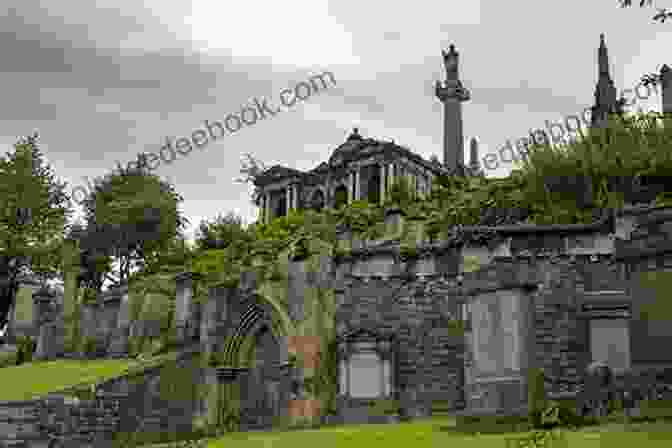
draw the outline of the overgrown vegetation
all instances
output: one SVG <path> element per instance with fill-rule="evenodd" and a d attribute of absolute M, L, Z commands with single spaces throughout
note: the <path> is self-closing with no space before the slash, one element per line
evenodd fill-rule
<path fill-rule="evenodd" d="M 38 135 L 36 134 L 20 139 L 14 146 L 13 152 L 7 153 L 6 157 L 0 157 L 0 328 L 4 327 L 10 309 L 14 304 L 19 284 L 18 279 L 21 274 L 31 271 L 45 280 L 54 276 L 61 268 L 58 255 L 67 219 L 71 212 L 68 206 L 68 197 L 65 191 L 66 184 L 57 180 L 50 165 L 45 162 L 43 155 L 39 148 Z"/>
<path fill-rule="evenodd" d="M 31 362 L 37 345 L 35 341 L 31 338 L 27 336 L 21 336 L 17 338 L 17 342 L 16 346 L 17 350 L 16 354 L 15 363 L 16 366 Z"/>
<path fill-rule="evenodd" d="M 504 179 L 472 178 L 438 178 L 430 197 L 422 199 L 415 197 L 404 180 L 395 183 L 385 205 L 358 201 L 336 210 L 290 212 L 289 216 L 278 218 L 267 224 L 253 224 L 244 229 L 241 223 L 229 217 L 227 222 L 221 220 L 201 237 L 201 251 L 194 259 L 193 270 L 212 276 L 216 272 L 216 281 L 221 281 L 223 276 L 235 280 L 242 268 L 252 266 L 254 258 L 259 259 L 258 266 L 266 266 L 269 276 L 279 253 L 311 237 L 335 244 L 337 225 L 347 226 L 358 238 L 371 239 L 382 237 L 384 208 L 395 205 L 401 208 L 407 217 L 423 217 L 426 234 L 431 238 L 459 238 L 459 233 L 455 229 L 462 225 L 496 225 L 521 223 L 544 224 L 574 224 L 592 222 L 600 210 L 622 206 L 626 197 L 653 195 L 659 205 L 672 204 L 669 197 L 672 190 L 667 174 L 672 171 L 672 157 L 669 146 L 672 141 L 672 126 L 663 127 L 660 115 L 641 114 L 632 116 L 612 117 L 608 129 L 593 130 L 577 141 L 559 146 L 535 145 L 529 148 L 529 154 L 521 168 Z M 237 244 L 230 243 L 232 234 L 237 236 Z"/>
<path fill-rule="evenodd" d="M 671 187 L 665 176 L 672 170 L 672 157 L 668 149 L 672 136 L 672 126 L 663 127 L 660 115 L 612 116 L 608 129 L 593 130 L 577 141 L 560 146 L 538 145 L 531 147 L 522 167 L 504 179 L 472 178 L 438 178 L 430 195 L 423 198 L 416 196 L 404 178 L 393 184 L 385 204 L 372 204 L 361 200 L 337 209 L 293 211 L 266 224 L 256 223 L 245 226 L 239 216 L 231 213 L 200 223 L 195 246 L 188 245 L 179 231 L 182 220 L 174 211 L 179 197 L 173 190 L 141 172 L 131 172 L 109 177 L 93 192 L 88 202 L 89 222 L 85 230 L 73 231 L 82 244 L 82 264 L 84 272 L 79 279 L 87 297 L 97 292 L 110 270 L 111 253 L 128 258 L 120 276 L 129 279 L 132 292 L 132 320 L 157 319 L 167 321 L 174 303 L 174 275 L 185 270 L 201 274 L 195 285 L 195 301 L 206 299 L 209 287 L 216 284 L 234 286 L 238 284 L 241 272 L 252 269 L 258 272 L 260 281 L 282 284 L 283 276 L 280 257 L 283 253 L 296 260 L 308 258 L 312 239 L 332 245 L 332 254 L 347 253 L 347 249 L 336 249 L 337 229 L 343 227 L 362 240 L 385 238 L 384 213 L 388 207 L 399 207 L 408 219 L 419 219 L 422 224 L 421 233 L 430 240 L 475 238 L 463 233 L 460 226 L 479 225 L 489 226 L 522 223 L 547 224 L 590 223 L 601 210 L 621 206 L 626 198 L 653 194 L 659 205 L 671 204 Z M 159 222 L 141 214 L 132 219 L 123 217 L 127 210 L 139 210 L 150 202 L 155 206 L 164 203 L 171 211 Z M 241 170 L 250 184 L 263 170 L 252 164 Z M 157 226 L 164 226 L 163 237 L 143 243 L 143 238 Z M 135 196 L 138 182 L 149 182 L 153 187 L 139 199 Z M 135 354 L 148 350 L 148 341 L 133 341 Z M 129 270 L 131 256 L 140 257 L 140 269 L 132 274 Z M 163 324 L 164 346 L 170 346 L 170 326 Z M 415 255 L 414 244 L 404 244 L 404 254 L 411 257 Z M 169 308 L 148 305 L 150 295 L 156 304 L 165 302 Z M 152 317 L 152 309 L 160 311 Z"/>

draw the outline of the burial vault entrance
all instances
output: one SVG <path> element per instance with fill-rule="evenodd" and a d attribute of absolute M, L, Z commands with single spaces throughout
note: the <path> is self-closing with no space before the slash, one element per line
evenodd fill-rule
<path fill-rule="evenodd" d="M 270 429 L 280 423 L 287 414 L 289 404 L 291 388 L 290 368 L 288 360 L 286 327 L 273 306 L 257 296 L 252 296 L 228 302 L 225 337 L 217 345 L 223 356 L 223 364 L 217 369 L 220 383 L 228 384 L 235 383 L 240 391 L 239 415 L 241 431 Z"/>

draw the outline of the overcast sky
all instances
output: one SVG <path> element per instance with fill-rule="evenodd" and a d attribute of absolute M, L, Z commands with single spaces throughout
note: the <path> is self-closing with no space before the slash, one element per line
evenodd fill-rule
<path fill-rule="evenodd" d="M 111 171 L 119 160 L 124 165 L 142 151 L 158 152 L 166 137 L 184 136 L 201 127 L 204 120 L 219 120 L 259 97 L 277 104 L 280 91 L 310 77 L 329 70 L 338 84 L 289 109 L 180 157 L 171 164 L 162 163 L 155 173 L 170 181 L 185 198 L 182 208 L 194 227 L 201 219 L 235 210 L 248 222 L 257 217 L 249 198 L 249 186 L 234 183 L 243 153 L 249 152 L 265 162 L 307 170 L 326 160 L 356 125 L 366 137 L 393 140 L 428 158 L 435 153 L 442 159 L 442 104 L 434 97 L 433 82 L 444 78 L 441 51 L 453 43 L 460 53 L 461 77 L 473 98 L 463 106 L 465 143 L 473 136 L 479 138 L 481 156 L 497 150 L 507 140 L 525 136 L 530 129 L 581 111 L 592 104 L 597 72 L 599 33 L 605 33 L 616 88 L 633 88 L 642 74 L 657 71 L 672 44 L 672 23 L 652 23 L 653 10 L 619 9 L 616 0 L 508 1 L 485 0 L 392 2 L 339 0 L 221 1 L 168 2 L 151 0 L 77 1 L 4 0 L 0 9 L 0 151 L 7 152 L 18 137 L 39 130 L 43 151 L 59 177 L 74 186 Z M 640 103 L 645 110 L 660 110 L 660 97 L 654 94 Z M 512 167 L 503 166 L 487 175 L 504 176 Z"/>

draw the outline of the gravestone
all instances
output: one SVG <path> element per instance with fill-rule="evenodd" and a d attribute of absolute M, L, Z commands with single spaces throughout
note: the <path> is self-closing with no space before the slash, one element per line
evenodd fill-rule
<path fill-rule="evenodd" d="M 46 288 L 42 288 L 33 295 L 36 313 L 35 318 L 39 333 L 35 355 L 35 359 L 40 360 L 51 360 L 63 354 L 64 350 L 64 335 L 63 320 L 58 314 L 58 305 L 56 302 L 56 295 L 51 291 Z"/>

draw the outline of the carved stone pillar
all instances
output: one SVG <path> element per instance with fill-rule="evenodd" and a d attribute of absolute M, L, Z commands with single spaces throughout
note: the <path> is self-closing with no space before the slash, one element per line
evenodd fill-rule
<path fill-rule="evenodd" d="M 297 210 L 299 206 L 298 202 L 298 185 L 294 184 L 292 188 L 293 188 L 293 195 L 292 193 L 293 200 L 293 204 L 292 208 L 293 210 Z"/>
<path fill-rule="evenodd" d="M 385 199 L 385 178 L 386 180 L 385 173 L 385 166 L 386 165 L 382 164 L 379 166 L 380 178 L 380 204 L 384 203 Z"/>
<path fill-rule="evenodd" d="M 354 175 L 353 196 L 355 201 L 360 199 L 360 171 L 359 167 L 355 169 Z"/>
<path fill-rule="evenodd" d="M 395 165 L 394 163 L 390 163 L 389 165 L 388 163 L 388 191 L 394 183 L 395 179 Z"/>
<path fill-rule="evenodd" d="M 262 193 L 259 198 L 258 223 L 263 223 L 264 215 L 265 196 Z"/>
<path fill-rule="evenodd" d="M 288 215 L 290 210 L 291 210 L 291 188 L 292 187 L 288 186 L 285 188 L 286 204 L 286 215 Z"/>
<path fill-rule="evenodd" d="M 354 193 L 354 174 L 353 172 L 349 172 L 348 177 L 348 203 L 350 203 L 353 201 Z"/>

